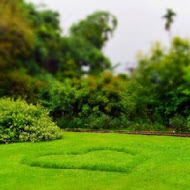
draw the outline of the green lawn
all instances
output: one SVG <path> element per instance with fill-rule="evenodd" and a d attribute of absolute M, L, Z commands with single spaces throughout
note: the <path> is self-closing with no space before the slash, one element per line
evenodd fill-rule
<path fill-rule="evenodd" d="M 190 190 L 190 138 L 165 137 L 147 136 L 140 136 L 117 134 L 103 134 L 81 133 L 64 133 L 64 139 L 56 141 L 39 143 L 28 143 L 4 145 L 0 145 L 0 190 L 71 190 L 81 190 L 86 189 L 90 190 L 107 189 L 115 189 L 132 190 L 139 189 L 143 190 L 156 189 L 169 189 L 173 190 L 179 189 Z"/>

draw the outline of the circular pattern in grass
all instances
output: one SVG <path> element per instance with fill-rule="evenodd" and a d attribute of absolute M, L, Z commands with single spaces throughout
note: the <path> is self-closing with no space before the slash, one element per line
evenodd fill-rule
<path fill-rule="evenodd" d="M 62 153 L 56 153 L 40 155 L 25 162 L 26 163 L 31 166 L 36 167 L 46 168 L 57 169 L 79 169 L 95 171 L 118 172 L 129 172 L 140 164 L 145 160 L 145 157 L 141 155 L 134 152 L 129 151 L 129 150 L 113 148 L 92 148 L 90 149 L 86 149 L 82 151 L 78 152 Z"/>

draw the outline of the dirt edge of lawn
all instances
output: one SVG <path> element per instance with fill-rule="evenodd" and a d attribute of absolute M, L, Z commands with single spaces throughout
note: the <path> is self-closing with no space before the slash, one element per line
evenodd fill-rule
<path fill-rule="evenodd" d="M 116 133 L 120 134 L 137 135 L 143 135 L 160 136 L 165 136 L 182 137 L 189 137 L 190 139 L 190 133 L 177 133 L 173 132 L 175 133 L 169 132 L 132 132 L 122 131 L 116 130 L 118 131 L 106 130 L 99 130 L 83 129 L 64 129 L 64 131 L 69 132 L 87 133 Z"/>

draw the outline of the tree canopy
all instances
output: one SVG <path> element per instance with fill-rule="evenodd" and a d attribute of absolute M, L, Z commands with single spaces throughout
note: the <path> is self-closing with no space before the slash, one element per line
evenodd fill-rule
<path fill-rule="evenodd" d="M 90 15 L 85 19 L 73 25 L 70 30 L 71 35 L 72 35 L 84 38 L 94 45 L 96 47 L 99 49 L 101 49 L 109 39 L 115 30 L 117 26 L 117 18 L 108 12 L 98 11 L 100 12 L 95 12 L 94 14 Z"/>

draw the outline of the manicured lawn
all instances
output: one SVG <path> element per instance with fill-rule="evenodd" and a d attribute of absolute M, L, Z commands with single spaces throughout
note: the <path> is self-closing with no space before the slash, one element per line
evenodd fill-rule
<path fill-rule="evenodd" d="M 81 190 L 85 189 L 92 190 L 118 189 L 129 190 L 139 189 L 143 190 L 156 189 L 168 189 L 175 190 L 177 189 L 190 190 L 190 138 L 163 137 L 149 136 L 140 136 L 117 134 L 102 134 L 80 133 L 64 133 L 64 139 L 56 141 L 39 143 L 30 143 L 3 145 L 0 145 L 0 190 L 71 190 Z"/>

